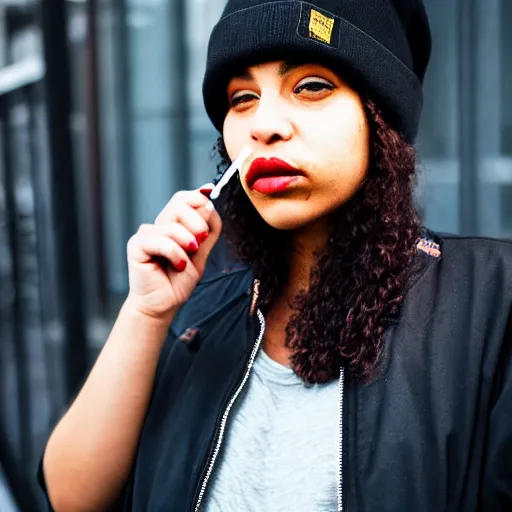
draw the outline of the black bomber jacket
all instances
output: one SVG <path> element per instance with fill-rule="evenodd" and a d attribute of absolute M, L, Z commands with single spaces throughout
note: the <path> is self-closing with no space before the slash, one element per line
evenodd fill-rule
<path fill-rule="evenodd" d="M 399 317 L 387 329 L 381 374 L 369 384 L 359 382 L 348 372 L 343 372 L 341 392 L 342 409 L 339 455 L 341 478 L 338 486 L 343 512 L 484 512 L 512 511 L 512 242 L 482 239 L 428 233 L 418 246 L 418 270 L 412 279 Z M 251 270 L 239 268 L 204 278 L 173 323 L 158 366 L 153 396 L 146 418 L 134 467 L 123 497 L 122 510 L 135 512 L 200 511 L 230 422 L 230 409 L 247 380 L 264 331 L 264 318 L 254 305 Z"/>

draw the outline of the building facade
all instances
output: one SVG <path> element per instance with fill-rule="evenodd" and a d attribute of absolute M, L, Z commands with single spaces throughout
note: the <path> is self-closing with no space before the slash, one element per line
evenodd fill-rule
<path fill-rule="evenodd" d="M 217 136 L 203 110 L 201 89 L 208 37 L 225 4 L 222 0 L 5 0 L 0 3 L 0 452 L 0 472 L 22 510 L 44 510 L 34 477 L 47 435 L 72 398 L 105 341 L 127 289 L 126 242 L 141 223 L 152 222 L 175 191 L 209 182 L 217 169 L 210 153 Z M 433 54 L 425 85 L 425 108 L 417 144 L 419 153 L 418 208 L 425 224 L 434 230 L 512 238 L 512 100 L 512 3 L 508 0 L 424 0 L 432 24 Z"/>

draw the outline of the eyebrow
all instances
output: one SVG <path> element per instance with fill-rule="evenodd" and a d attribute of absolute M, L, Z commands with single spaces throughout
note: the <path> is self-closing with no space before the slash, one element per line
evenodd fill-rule
<path fill-rule="evenodd" d="M 278 76 L 282 77 L 291 71 L 305 64 L 304 62 L 294 61 L 283 61 L 280 65 L 278 72 Z M 243 70 L 240 70 L 233 75 L 234 78 L 238 78 L 251 80 L 255 79 L 254 75 L 247 68 Z"/>

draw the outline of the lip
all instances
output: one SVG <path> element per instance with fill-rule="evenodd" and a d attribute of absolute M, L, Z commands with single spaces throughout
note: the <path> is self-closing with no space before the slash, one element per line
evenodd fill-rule
<path fill-rule="evenodd" d="M 248 171 L 245 177 L 245 180 L 249 188 L 253 188 L 256 181 L 261 178 L 278 178 L 304 176 L 303 172 L 280 159 L 276 158 L 257 158 L 252 162 Z"/>

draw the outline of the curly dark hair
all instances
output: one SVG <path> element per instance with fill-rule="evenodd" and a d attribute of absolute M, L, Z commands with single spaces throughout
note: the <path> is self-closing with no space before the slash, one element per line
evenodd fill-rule
<path fill-rule="evenodd" d="M 414 204 L 413 192 L 415 183 L 416 153 L 385 120 L 375 103 L 367 98 L 362 98 L 370 130 L 370 165 L 366 181 L 356 194 L 333 214 L 331 235 L 326 248 L 317 255 L 311 272 L 309 289 L 299 292 L 293 303 L 293 313 L 286 329 L 286 345 L 292 350 L 291 363 L 295 373 L 308 383 L 325 383 L 339 376 L 340 368 L 344 367 L 365 381 L 370 381 L 378 374 L 384 341 L 384 332 L 387 322 L 397 317 L 404 299 L 405 289 L 413 271 L 417 242 L 420 236 L 420 223 Z M 261 281 L 258 306 L 265 312 L 282 291 L 288 276 L 288 264 L 291 247 L 291 233 L 274 229 L 263 220 L 249 200 L 238 179 L 230 181 L 220 207 L 226 239 L 240 260 L 251 267 L 255 278 Z M 221 137 L 213 149 L 221 157 L 220 170 L 230 163 Z"/>

